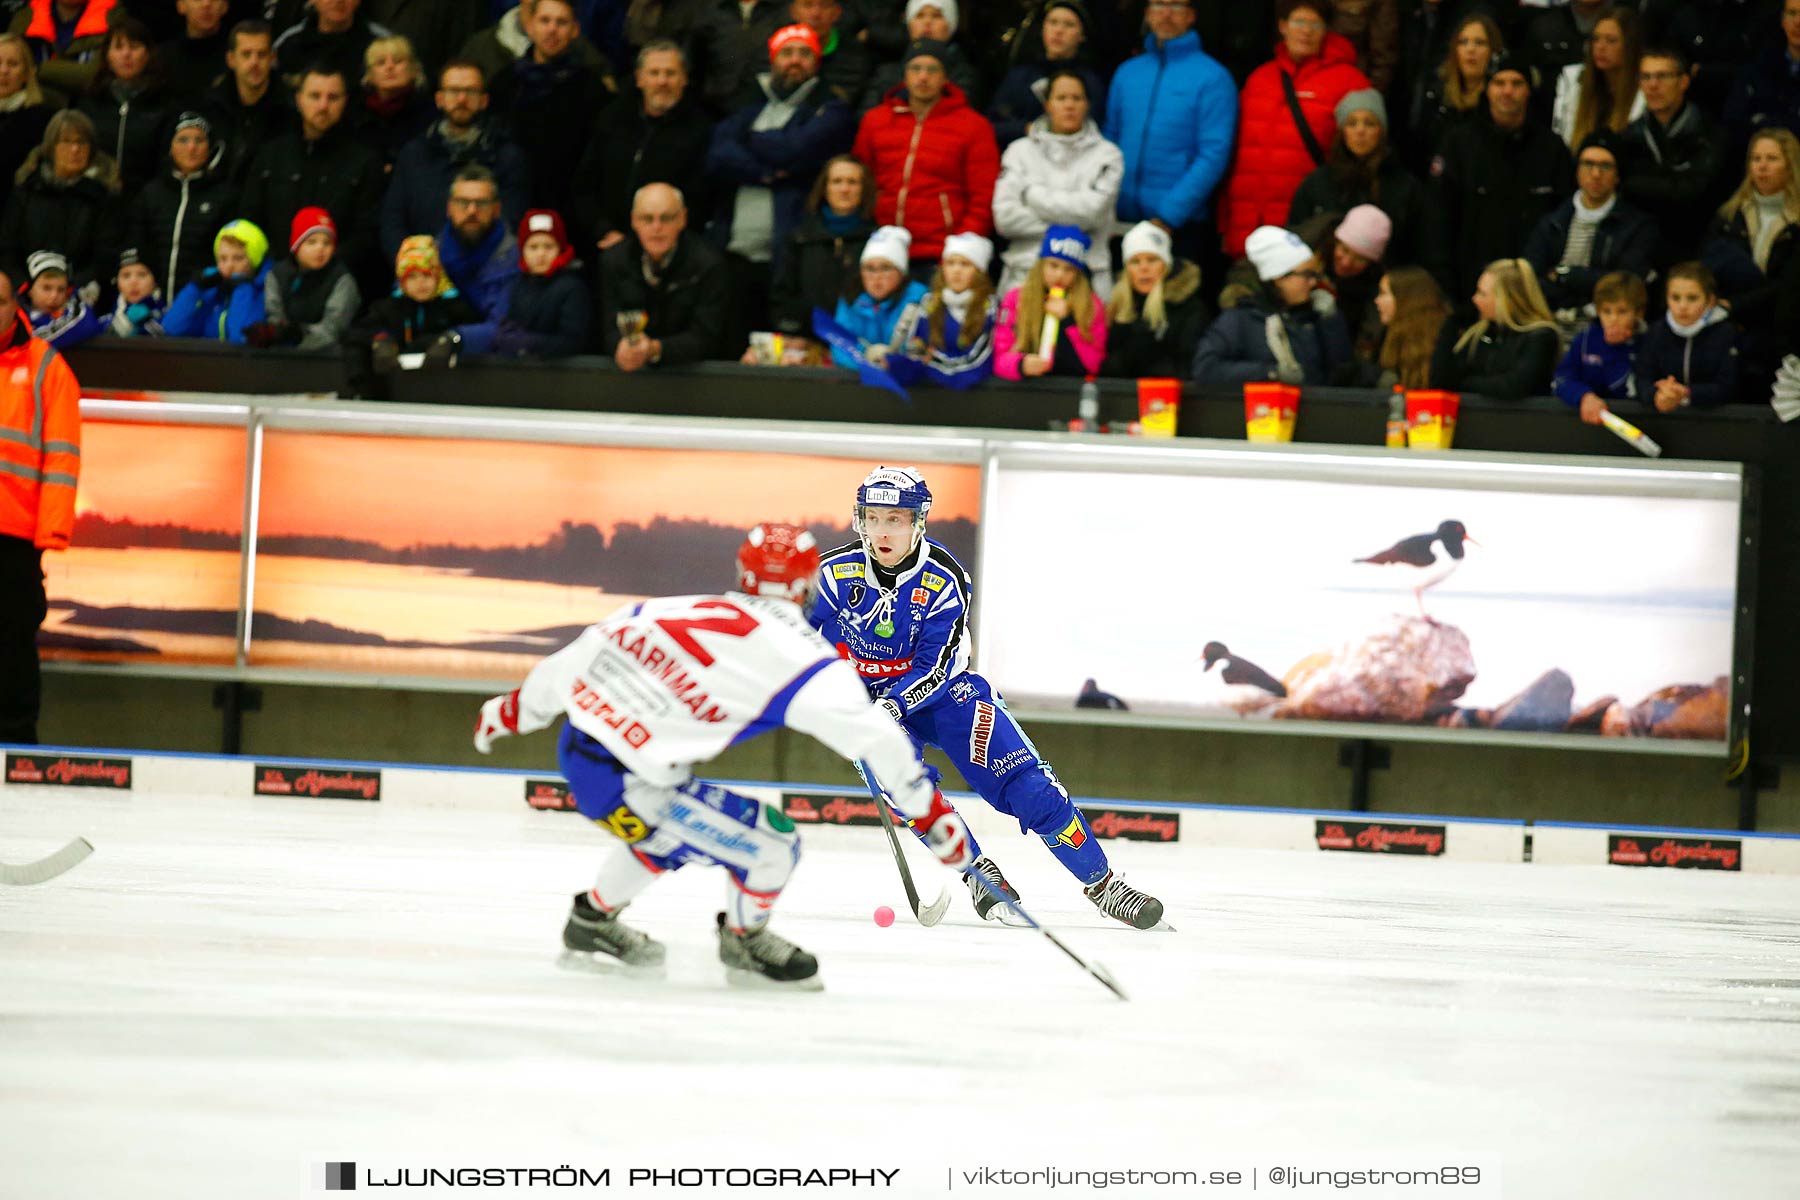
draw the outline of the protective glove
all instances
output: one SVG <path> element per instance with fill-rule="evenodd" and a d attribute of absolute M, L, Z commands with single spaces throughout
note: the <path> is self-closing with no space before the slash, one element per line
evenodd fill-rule
<path fill-rule="evenodd" d="M 914 819 L 909 823 L 923 834 L 926 844 L 945 866 L 960 872 L 969 867 L 974 860 L 971 835 L 963 819 L 934 787 L 929 810 L 922 816 Z"/>
<path fill-rule="evenodd" d="M 898 723 L 901 719 L 901 712 L 897 703 L 890 699 L 884 698 L 876 702 L 875 707 Z"/>
<path fill-rule="evenodd" d="M 497 737 L 519 734 L 519 691 L 515 689 L 508 693 L 488 699 L 481 708 L 475 727 L 473 740 L 476 750 L 484 755 L 491 752 L 492 744 Z"/>
<path fill-rule="evenodd" d="M 127 320 L 135 326 L 140 325 L 151 316 L 151 309 L 149 305 L 143 302 L 138 302 L 130 305 L 126 308 L 124 314 Z"/>

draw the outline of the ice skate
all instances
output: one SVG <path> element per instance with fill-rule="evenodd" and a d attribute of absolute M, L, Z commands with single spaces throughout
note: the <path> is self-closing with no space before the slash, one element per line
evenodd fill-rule
<path fill-rule="evenodd" d="M 620 971 L 637 976 L 660 977 L 664 972 L 665 947 L 644 933 L 626 926 L 619 918 L 626 905 L 610 913 L 603 912 L 592 903 L 587 892 L 576 894 L 562 937 L 565 948 L 560 964 L 567 967 L 605 972 Z"/>
<path fill-rule="evenodd" d="M 1105 877 L 1085 890 L 1085 894 L 1103 913 L 1137 929 L 1173 928 L 1162 922 L 1164 907 L 1161 901 L 1128 885 L 1117 871 L 1109 871 Z"/>
<path fill-rule="evenodd" d="M 727 981 L 733 987 L 758 987 L 813 991 L 823 991 L 823 982 L 818 976 L 818 962 L 813 955 L 764 928 L 748 933 L 738 933 L 727 927 L 725 913 L 716 916 L 720 958 L 727 968 Z"/>
<path fill-rule="evenodd" d="M 1018 892 L 1008 883 L 1000 869 L 991 859 L 984 855 L 974 862 L 963 875 L 978 917 L 1017 927 L 1028 924 L 1010 904 L 1004 903 L 1000 897 L 1014 902 L 1020 899 Z"/>

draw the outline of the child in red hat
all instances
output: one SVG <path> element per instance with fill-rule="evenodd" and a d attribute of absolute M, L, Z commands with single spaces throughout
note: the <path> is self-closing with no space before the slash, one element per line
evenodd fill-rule
<path fill-rule="evenodd" d="M 327 209 L 310 205 L 297 211 L 290 226 L 290 258 L 276 263 L 265 280 L 266 321 L 246 332 L 248 342 L 256 346 L 283 345 L 306 350 L 332 349 L 339 345 L 361 306 L 360 291 L 351 273 L 336 256 L 337 228 Z"/>
<path fill-rule="evenodd" d="M 554 210 L 536 209 L 527 212 L 517 229 L 522 272 L 513 285 L 507 315 L 496 331 L 493 349 L 496 354 L 509 357 L 525 356 L 560 357 L 581 353 L 587 345 L 591 315 L 588 293 L 577 273 L 568 269 L 574 262 L 574 248 L 567 235 L 562 217 Z"/>

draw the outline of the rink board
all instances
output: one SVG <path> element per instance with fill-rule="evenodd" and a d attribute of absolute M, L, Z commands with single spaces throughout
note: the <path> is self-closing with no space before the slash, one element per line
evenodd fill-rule
<path fill-rule="evenodd" d="M 1280 809 L 1076 798 L 1097 837 L 1131 841 L 1134 856 L 1155 845 L 1158 856 L 1211 848 L 1306 851 L 1443 858 L 1457 861 L 1715 870 L 1800 875 L 1800 836 L 1654 827 L 1596 825 L 1332 810 Z M 523 803 L 552 808 L 564 788 L 554 773 L 398 764 L 58 748 L 7 749 L 0 787 L 38 791 L 78 788 L 86 795 L 312 798 L 324 803 L 382 803 L 404 807 L 494 811 Z M 872 801 L 858 790 L 803 784 L 721 781 L 764 802 L 781 805 L 809 837 L 863 836 L 853 827 L 875 825 Z M 1017 833 L 1016 824 L 966 793 L 951 793 L 979 837 Z M 546 811 L 545 819 L 561 819 L 565 814 Z"/>

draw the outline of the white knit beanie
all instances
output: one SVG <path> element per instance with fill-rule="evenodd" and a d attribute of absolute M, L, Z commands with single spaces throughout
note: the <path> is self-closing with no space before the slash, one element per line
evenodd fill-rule
<path fill-rule="evenodd" d="M 910 22 L 919 11 L 926 7 L 938 8 L 948 22 L 950 35 L 954 37 L 959 25 L 959 15 L 958 0 L 908 0 L 904 14 L 905 21 Z"/>
<path fill-rule="evenodd" d="M 871 234 L 861 254 L 860 262 L 867 263 L 873 260 L 885 261 L 905 272 L 909 266 L 912 234 L 904 227 L 890 225 L 881 227 Z"/>
<path fill-rule="evenodd" d="M 1266 282 L 1290 273 L 1313 257 L 1313 251 L 1298 235 L 1284 228 L 1264 225 L 1250 233 L 1245 244 L 1247 257 L 1256 269 L 1259 279 Z"/>
<path fill-rule="evenodd" d="M 972 233 L 961 233 L 948 236 L 944 241 L 942 257 L 956 255 L 966 259 L 974 264 L 984 273 L 988 271 L 993 255 L 993 243 L 986 237 Z"/>
<path fill-rule="evenodd" d="M 1128 263 L 1136 254 L 1147 253 L 1157 255 L 1168 267 L 1174 268 L 1171 236 L 1159 226 L 1148 220 L 1134 226 L 1126 233 L 1122 245 L 1123 260 Z"/>

